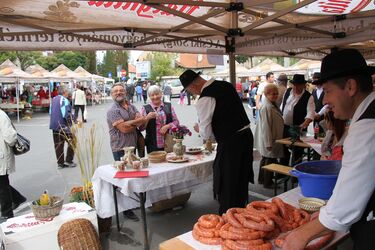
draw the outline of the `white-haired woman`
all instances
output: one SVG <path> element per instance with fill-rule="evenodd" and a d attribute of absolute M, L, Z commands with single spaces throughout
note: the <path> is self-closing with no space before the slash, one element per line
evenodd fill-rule
<path fill-rule="evenodd" d="M 164 102 L 162 100 L 162 91 L 159 86 L 153 85 L 148 88 L 148 97 L 150 100 L 150 104 L 144 105 L 141 110 L 141 114 L 147 117 L 147 121 L 145 125 L 141 127 L 142 130 L 146 130 L 145 142 L 148 153 L 160 150 L 164 150 L 164 139 L 165 135 L 172 126 L 173 124 L 178 126 L 179 121 L 173 108 L 170 103 Z"/>
<path fill-rule="evenodd" d="M 283 139 L 283 134 L 284 122 L 282 114 L 279 108 L 276 103 L 278 96 L 278 89 L 277 85 L 271 83 L 266 85 L 264 89 L 264 95 L 265 97 L 263 103 L 259 112 L 259 121 L 257 124 L 255 134 L 255 146 L 258 150 L 262 156 L 259 168 L 258 183 L 261 184 L 266 188 L 270 188 L 273 186 L 271 173 L 263 170 L 262 167 L 269 164 L 274 163 L 278 163 L 278 158 L 283 157 L 283 149 L 282 145 L 275 142 L 278 139 Z"/>

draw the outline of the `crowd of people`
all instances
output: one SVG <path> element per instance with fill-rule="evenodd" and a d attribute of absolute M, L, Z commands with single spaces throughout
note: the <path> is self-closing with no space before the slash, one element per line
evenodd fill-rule
<path fill-rule="evenodd" d="M 253 160 L 253 145 L 262 155 L 257 182 L 267 188 L 276 185 L 262 167 L 271 163 L 291 165 L 302 161 L 302 152 L 295 152 L 295 162 L 289 160 L 289 151 L 275 140 L 291 136 L 292 131 L 305 131 L 311 123 L 325 130 L 325 137 L 322 148 L 322 159 L 342 160 L 342 167 L 332 197 L 321 211 L 318 220 L 313 220 L 287 235 L 283 249 L 303 249 L 310 240 L 328 232 L 350 230 L 356 249 L 368 249 L 375 244 L 372 236 L 375 231 L 375 194 L 373 158 L 375 154 L 375 94 L 371 77 L 375 72 L 375 68 L 368 66 L 360 53 L 352 48 L 333 52 L 322 60 L 321 73 L 314 73 L 312 83 L 317 87 L 310 93 L 306 88 L 307 81 L 304 75 L 296 74 L 289 80 L 285 74 L 278 76 L 276 84 L 273 72 L 266 73 L 266 81 L 253 85 L 250 92 L 257 122 L 254 141 L 249 118 L 234 86 L 226 81 L 206 80 L 198 73 L 188 69 L 179 77 L 186 93 L 199 97 L 196 102 L 198 124 L 194 128 L 204 141 L 210 140 L 218 142 L 216 155 L 213 165 L 213 189 L 214 197 L 219 203 L 218 213 L 223 214 L 231 207 L 243 207 L 248 203 L 248 183 L 254 183 Z M 119 161 L 124 155 L 124 147 L 134 147 L 139 156 L 144 157 L 146 147 L 148 153 L 165 149 L 166 137 L 169 129 L 179 124 L 178 117 L 168 98 L 163 99 L 163 90 L 158 86 L 145 84 L 134 87 L 118 83 L 111 87 L 112 105 L 107 112 L 107 120 L 111 149 L 114 160 Z M 80 109 L 84 120 L 85 94 L 78 85 L 73 95 L 73 106 L 68 99 L 69 91 L 61 85 L 52 101 L 50 121 L 58 168 L 74 167 L 74 152 L 71 146 L 72 134 L 70 129 L 77 120 Z M 13 216 L 13 209 L 26 199 L 9 184 L 8 176 L 14 169 L 14 156 L 10 148 L 15 143 L 16 132 L 6 114 L 0 110 L 0 194 L 1 216 L 8 218 Z M 134 95 L 144 104 L 139 112 L 133 103 Z M 123 214 L 132 220 L 138 220 L 137 216 L 129 209 Z M 64 143 L 68 144 L 66 158 L 64 152 Z M 354 195 L 357 200 L 348 203 Z M 145 130 L 145 139 L 141 132 Z"/>

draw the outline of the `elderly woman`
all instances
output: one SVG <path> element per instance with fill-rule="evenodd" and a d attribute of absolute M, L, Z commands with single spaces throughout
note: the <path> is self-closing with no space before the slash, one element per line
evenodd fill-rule
<path fill-rule="evenodd" d="M 276 104 L 278 97 L 278 89 L 277 85 L 273 84 L 268 84 L 264 89 L 264 96 L 265 96 L 262 107 L 259 111 L 259 121 L 256 127 L 255 138 L 255 145 L 258 150 L 262 156 L 259 168 L 258 183 L 263 184 L 265 188 L 271 188 L 273 184 L 272 183 L 272 177 L 271 173 L 263 170 L 262 167 L 269 164 L 273 163 L 277 163 L 277 158 L 283 157 L 283 148 L 281 144 L 277 144 L 275 141 L 283 138 L 283 131 L 284 123 L 282 114 L 280 110 Z"/>
<path fill-rule="evenodd" d="M 146 130 L 145 142 L 148 153 L 160 150 L 164 150 L 164 141 L 165 135 L 172 126 L 173 124 L 178 126 L 179 122 L 176 115 L 174 110 L 171 106 L 171 103 L 163 102 L 162 99 L 162 91 L 159 86 L 153 85 L 148 88 L 148 96 L 151 102 L 151 103 L 143 106 L 141 111 L 141 115 L 146 116 L 146 124 L 139 129 Z"/>
<path fill-rule="evenodd" d="M 15 209 L 22 203 L 26 201 L 26 198 L 22 195 L 14 188 L 10 185 L 9 178 L 9 174 L 15 172 L 15 158 L 11 147 L 16 143 L 17 139 L 17 133 L 8 117 L 5 112 L 0 109 L 0 197 L 1 215 L 0 222 L 6 219 L 14 216 L 13 211 Z"/>

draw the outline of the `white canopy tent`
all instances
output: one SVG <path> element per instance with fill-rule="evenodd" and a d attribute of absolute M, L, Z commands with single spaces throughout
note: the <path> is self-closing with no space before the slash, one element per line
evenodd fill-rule
<path fill-rule="evenodd" d="M 268 59 L 263 60 L 261 63 L 254 67 L 249 70 L 250 77 L 251 76 L 258 76 L 265 75 L 269 72 L 282 72 L 286 69 L 284 67 L 267 58 Z"/>
<path fill-rule="evenodd" d="M 320 71 L 321 61 L 310 60 L 306 59 L 301 59 L 296 63 L 285 69 L 284 73 L 289 74 L 287 75 L 298 74 L 309 74 L 313 72 L 317 72 Z"/>
<path fill-rule="evenodd" d="M 230 59 L 231 82 L 235 80 L 234 54 L 254 55 L 292 56 L 302 58 L 320 59 L 334 48 L 354 47 L 359 48 L 366 58 L 374 58 L 375 54 L 372 40 L 375 36 L 374 22 L 375 6 L 374 1 L 347 1 L 339 7 L 329 0 L 323 5 L 316 0 L 293 1 L 271 0 L 213 0 L 203 1 L 181 0 L 123 0 L 115 2 L 106 1 L 72 0 L 59 1 L 53 0 L 1 0 L 0 5 L 0 26 L 3 30 L 0 34 L 0 50 L 99 50 L 126 49 L 213 54 L 228 54 Z"/>
<path fill-rule="evenodd" d="M 249 69 L 243 66 L 238 63 L 237 62 L 235 66 L 236 68 L 236 77 L 244 77 L 249 76 Z M 212 74 L 212 76 L 219 77 L 229 77 L 230 74 L 229 69 L 229 68 L 226 69 Z"/>

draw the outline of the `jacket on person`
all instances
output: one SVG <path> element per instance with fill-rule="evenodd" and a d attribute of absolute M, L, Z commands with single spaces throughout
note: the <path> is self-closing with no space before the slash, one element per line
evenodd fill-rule
<path fill-rule="evenodd" d="M 73 100 L 74 98 L 74 105 L 86 105 L 86 96 L 84 91 L 80 89 L 77 89 L 74 93 Z"/>
<path fill-rule="evenodd" d="M 61 95 L 60 95 L 53 98 L 51 108 L 50 124 L 49 128 L 54 131 L 63 131 L 66 133 L 70 133 L 70 128 L 73 122 L 73 117 L 71 113 L 72 110 L 71 107 L 69 100 Z"/>
<path fill-rule="evenodd" d="M 284 121 L 280 110 L 266 98 L 264 98 L 264 101 L 259 112 L 259 121 L 257 124 L 255 134 L 255 146 L 258 150 L 261 155 L 265 157 L 272 158 L 279 158 L 283 157 L 283 145 L 275 142 L 276 140 L 284 138 L 283 137 Z M 267 150 L 267 147 L 272 147 L 271 151 Z"/>
<path fill-rule="evenodd" d="M 12 125 L 10 120 L 6 113 L 4 111 L 0 110 L 0 175 L 5 175 L 11 173 L 15 171 L 15 158 L 13 152 L 11 148 L 15 143 L 17 139 L 17 133 L 13 126 Z"/>

